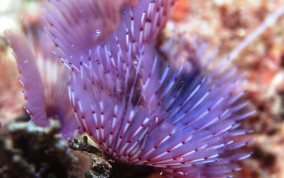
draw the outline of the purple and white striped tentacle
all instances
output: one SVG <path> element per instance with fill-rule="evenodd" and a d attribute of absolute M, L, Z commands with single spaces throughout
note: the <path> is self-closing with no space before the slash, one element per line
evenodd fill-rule
<path fill-rule="evenodd" d="M 103 2 L 91 0 L 83 0 L 79 3 L 75 0 L 51 0 L 46 5 L 44 11 L 44 19 L 46 23 L 46 30 L 56 47 L 55 54 L 63 60 L 68 67 L 79 67 L 79 58 L 83 58 L 87 63 L 88 50 L 94 47 L 97 43 L 103 39 L 118 26 L 120 18 L 120 10 L 124 3 L 124 1 L 120 0 L 113 2 L 108 0 Z"/>
<path fill-rule="evenodd" d="M 31 49 L 29 44 L 26 40 L 24 36 L 16 34 L 12 32 L 8 32 L 6 35 L 6 38 L 9 42 L 15 53 L 15 56 L 17 61 L 18 69 L 20 73 L 20 81 L 24 88 L 24 94 L 27 101 L 26 108 L 32 119 L 35 123 L 41 126 L 44 126 L 48 124 L 47 115 L 45 109 L 45 105 L 44 90 L 42 82 L 37 66 L 34 55 Z"/>
<path fill-rule="evenodd" d="M 245 159 L 249 157 L 249 154 L 245 153 L 235 153 L 230 156 L 226 157 L 226 159 L 222 158 L 217 160 L 213 162 L 209 162 L 208 164 L 200 164 L 196 163 L 191 166 L 186 168 L 168 169 L 164 169 L 162 170 L 163 174 L 170 178 L 183 178 L 194 177 L 207 178 L 205 177 L 219 178 L 232 177 L 232 172 L 238 171 L 241 169 L 234 162 L 239 161 Z"/>
<path fill-rule="evenodd" d="M 218 69 L 208 74 L 199 73 L 183 74 L 180 72 L 172 72 L 169 67 L 165 67 L 161 75 L 160 86 L 154 93 L 158 97 L 160 102 L 155 106 L 151 105 L 154 109 L 161 112 L 154 115 L 158 121 L 155 128 L 150 130 L 150 134 L 141 155 L 139 164 L 146 164 L 175 170 L 176 169 L 190 167 L 197 164 L 203 164 L 207 165 L 211 162 L 216 162 L 221 159 L 230 159 L 229 156 L 222 157 L 221 154 L 225 152 L 225 148 L 233 147 L 235 148 L 243 146 L 247 141 L 234 143 L 235 131 L 238 125 L 237 122 L 254 114 L 254 111 L 244 111 L 249 104 L 246 102 L 238 102 L 243 93 L 236 92 L 236 87 L 240 86 L 242 81 L 242 77 L 235 77 L 237 71 L 233 69 L 226 74 L 221 75 Z M 238 131 L 243 134 L 246 132 Z M 161 106 L 164 110 L 161 111 Z"/>
<path fill-rule="evenodd" d="M 139 53 L 143 53 L 144 58 L 142 62 L 141 74 L 144 79 L 150 75 L 152 67 L 155 61 L 153 59 L 157 56 L 155 48 L 156 43 L 156 39 L 159 33 L 163 27 L 167 19 L 174 4 L 175 0 L 141 0 L 133 7 L 129 7 L 124 9 L 122 16 L 121 24 L 114 32 L 112 36 L 105 40 L 105 44 L 107 44 L 109 48 L 113 53 L 115 50 L 112 46 L 117 40 L 120 43 L 123 51 L 131 51 L 135 55 Z M 154 79 L 156 74 L 153 73 L 152 76 Z"/>
<path fill-rule="evenodd" d="M 148 132 L 151 119 L 147 117 L 147 110 L 139 104 L 138 100 L 139 96 L 138 87 L 141 64 L 143 59 L 141 55 L 137 55 L 135 60 L 130 51 L 127 53 L 123 53 L 118 42 L 117 45 L 117 53 L 112 54 L 106 46 L 99 46 L 95 49 L 89 51 L 89 63 L 85 63 L 81 62 L 79 72 L 74 69 L 72 80 L 70 87 L 70 95 L 78 117 L 83 127 L 106 152 L 118 160 L 128 162 L 133 159 L 137 159 L 143 146 L 145 138 Z"/>
<path fill-rule="evenodd" d="M 49 117 L 58 118 L 62 127 L 61 132 L 65 138 L 72 138 L 75 136 L 79 126 L 75 118 L 72 110 L 72 106 L 69 100 L 67 91 L 68 71 L 60 63 L 49 56 L 43 55 L 46 50 L 45 48 L 35 49 L 40 51 L 35 57 L 32 53 L 28 43 L 24 37 L 13 33 L 10 33 L 6 35 L 8 42 L 9 40 L 16 55 L 17 63 L 20 73 L 20 79 L 24 87 L 24 92 L 27 103 L 26 108 L 30 114 L 33 122 L 41 126 L 47 125 Z M 47 57 L 49 58 L 42 58 Z"/>
<path fill-rule="evenodd" d="M 127 48 L 132 44 L 153 43 L 158 34 L 165 23 L 171 9 L 175 1 L 173 0 L 140 0 L 134 5 L 130 5 L 122 1 L 116 1 L 116 3 L 110 3 L 111 1 L 102 2 L 89 0 L 84 0 L 77 4 L 75 0 L 68 1 L 64 0 L 59 1 L 51 0 L 49 4 L 46 5 L 44 16 L 44 20 L 46 21 L 46 29 L 49 35 L 56 47 L 55 54 L 61 58 L 67 67 L 79 68 L 79 58 L 84 58 L 83 62 L 87 62 L 88 51 L 96 46 L 98 43 L 107 45 L 112 52 L 112 47 L 116 42 L 116 37 L 118 37 L 120 41 L 126 39 L 124 45 L 122 45 L 123 51 L 127 51 Z M 121 22 L 118 26 L 121 10 L 122 12 Z M 110 4 L 110 7 L 104 8 Z M 135 48 L 133 48 L 134 53 Z"/>
<path fill-rule="evenodd" d="M 38 55 L 36 60 L 38 68 L 40 72 L 41 77 L 44 88 L 45 100 L 45 108 L 47 113 L 47 117 L 56 117 L 60 121 L 61 127 L 61 132 L 65 138 L 74 138 L 80 129 L 79 124 L 76 119 L 74 114 L 72 105 L 69 99 L 68 90 L 67 86 L 68 86 L 70 71 L 58 61 L 53 58 L 47 58 L 43 59 Z"/>
<path fill-rule="evenodd" d="M 125 36 L 125 33 L 128 33 L 130 42 L 135 42 L 140 44 L 145 43 L 149 44 L 154 42 L 157 37 L 158 33 L 160 32 L 164 25 L 169 15 L 174 4 L 175 0 L 139 0 L 135 6 L 131 7 L 125 8 L 122 17 L 121 24 L 116 31 L 116 36 Z"/>

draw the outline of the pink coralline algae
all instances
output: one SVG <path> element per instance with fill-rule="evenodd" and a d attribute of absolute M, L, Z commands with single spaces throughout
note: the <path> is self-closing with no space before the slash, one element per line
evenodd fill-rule
<path fill-rule="evenodd" d="M 83 0 L 79 2 L 72 0 L 51 0 L 46 6 L 44 10 L 45 29 L 55 46 L 53 53 L 61 60 L 69 71 L 67 86 L 62 86 L 62 81 L 58 81 L 53 87 L 59 87 L 67 93 L 73 108 L 75 117 L 68 120 L 63 119 L 63 134 L 74 132 L 79 129 L 89 134 L 107 155 L 118 161 L 129 164 L 154 166 L 167 177 L 227 177 L 232 175 L 232 171 L 239 170 L 234 162 L 247 158 L 250 154 L 241 149 L 251 140 L 241 137 L 248 132 L 239 128 L 240 121 L 254 114 L 254 111 L 248 109 L 249 102 L 242 99 L 244 92 L 238 89 L 244 81 L 243 77 L 239 75 L 237 69 L 229 66 L 228 61 L 222 61 L 213 67 L 208 65 L 200 65 L 194 66 L 189 70 L 184 64 L 177 68 L 170 65 L 156 50 L 157 37 L 165 23 L 174 4 L 174 0 L 156 0 L 122 1 L 107 8 L 101 2 L 93 0 Z M 12 36 L 9 37 L 16 54 L 27 99 L 27 109 L 32 115 L 32 120 L 41 124 L 46 124 L 46 112 L 43 92 L 46 88 L 39 82 L 33 81 L 41 81 L 39 73 L 34 63 L 30 59 L 34 58 L 22 42 L 23 40 Z M 72 119 L 78 121 L 80 128 L 69 126 L 75 123 Z M 60 104 L 55 105 L 63 109 L 69 105 Z M 116 9 L 111 13 L 107 13 L 110 9 Z"/>

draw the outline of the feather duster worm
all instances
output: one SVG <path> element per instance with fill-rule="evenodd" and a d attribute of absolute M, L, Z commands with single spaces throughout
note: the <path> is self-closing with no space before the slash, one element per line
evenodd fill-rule
<path fill-rule="evenodd" d="M 78 124 L 75 118 L 72 107 L 67 94 L 68 71 L 59 63 L 53 59 L 46 56 L 43 52 L 49 49 L 39 49 L 43 51 L 35 55 L 30 46 L 30 44 L 23 35 L 16 34 L 12 32 L 6 33 L 6 38 L 10 44 L 15 53 L 18 69 L 20 73 L 20 81 L 24 88 L 24 96 L 27 101 L 26 108 L 31 117 L 32 121 L 41 126 L 48 126 L 48 118 L 53 117 L 59 117 L 62 127 L 61 131 L 66 138 L 72 138 L 76 135 L 75 133 L 78 128 Z M 48 41 L 44 40 L 45 44 Z"/>
<path fill-rule="evenodd" d="M 246 109 L 248 103 L 241 100 L 243 92 L 236 90 L 243 81 L 242 77 L 237 74 L 237 70 L 229 67 L 222 62 L 211 70 L 206 65 L 196 66 L 191 70 L 184 70 L 183 65 L 177 69 L 166 63 L 162 57 L 158 55 L 155 48 L 157 36 L 163 26 L 175 0 L 140 0 L 133 5 L 123 4 L 120 9 L 121 14 L 120 23 L 115 26 L 107 24 L 109 17 L 98 1 L 84 0 L 74 5 L 75 1 L 60 0 L 62 1 L 51 1 L 47 6 L 44 18 L 46 22 L 46 30 L 56 47 L 54 52 L 71 71 L 68 92 L 76 117 L 82 129 L 90 135 L 95 142 L 99 144 L 106 154 L 118 161 L 129 164 L 154 166 L 169 177 L 228 177 L 237 167 L 233 162 L 246 158 L 250 154 L 241 152 L 240 148 L 247 144 L 248 140 L 237 138 L 247 132 L 238 128 L 239 121 L 255 113 Z M 32 98 L 27 108 L 37 116 L 45 114 L 42 91 L 44 87 L 40 84 L 32 88 L 26 88 L 29 98 L 32 91 L 39 90 L 39 98 Z M 30 85 L 28 77 L 36 68 L 34 64 L 30 64 L 31 69 L 27 69 L 22 72 L 24 85 Z M 19 66 L 24 65 L 27 52 L 22 51 L 23 55 L 19 55 Z M 11 37 L 15 50 L 18 43 Z"/>

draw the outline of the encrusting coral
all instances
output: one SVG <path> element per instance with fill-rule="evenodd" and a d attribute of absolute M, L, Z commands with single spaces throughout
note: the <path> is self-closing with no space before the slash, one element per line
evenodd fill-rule
<path fill-rule="evenodd" d="M 57 81 L 52 87 L 59 87 L 68 94 L 76 118 L 66 119 L 58 114 L 64 129 L 62 131 L 66 137 L 74 137 L 78 130 L 88 133 L 107 155 L 117 161 L 132 165 L 143 165 L 155 167 L 167 177 L 227 177 L 239 167 L 234 162 L 247 158 L 250 154 L 241 150 L 250 140 L 242 137 L 248 132 L 239 128 L 239 122 L 256 112 L 248 109 L 249 103 L 241 99 L 244 93 L 238 89 L 244 81 L 243 77 L 238 72 L 236 68 L 230 66 L 229 61 L 222 60 L 212 67 L 209 60 L 206 64 L 194 65 L 190 68 L 184 64 L 173 68 L 156 50 L 157 37 L 164 25 L 174 4 L 174 0 L 140 0 L 136 2 L 118 3 L 117 11 L 107 14 L 101 3 L 94 0 L 83 0 L 78 3 L 74 0 L 52 0 L 46 5 L 44 16 L 46 24 L 45 29 L 55 46 L 54 53 L 63 62 L 70 73 L 66 77 L 66 86 L 62 86 L 63 82 Z M 43 84 L 34 59 L 23 38 L 11 33 L 6 36 L 15 51 L 27 100 L 27 108 L 34 122 L 40 125 L 48 124 Z M 61 99 L 61 95 L 55 101 L 55 107 L 63 108 L 69 106 L 56 102 Z M 78 121 L 80 128 L 72 125 Z M 118 13 L 120 21 L 112 21 L 117 19 Z M 203 59 L 194 59 L 198 61 Z"/>

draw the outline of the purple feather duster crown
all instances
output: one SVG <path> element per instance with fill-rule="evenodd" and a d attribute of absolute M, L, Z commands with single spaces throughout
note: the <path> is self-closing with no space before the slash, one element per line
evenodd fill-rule
<path fill-rule="evenodd" d="M 239 128 L 239 122 L 255 113 L 247 108 L 249 103 L 241 99 L 244 92 L 236 89 L 245 81 L 235 68 L 231 67 L 223 61 L 211 68 L 207 65 L 196 65 L 189 70 L 185 64 L 177 68 L 170 65 L 157 51 L 155 46 L 158 34 L 164 25 L 175 0 L 140 0 L 135 3 L 120 0 L 113 4 L 109 1 L 83 0 L 79 2 L 72 0 L 51 0 L 46 6 L 44 10 L 45 29 L 55 46 L 54 54 L 66 65 L 64 74 L 56 77 L 65 76 L 51 86 L 61 91 L 62 95 L 53 98 L 52 106 L 57 108 L 54 114 L 59 116 L 63 128 L 62 133 L 67 138 L 73 138 L 78 131 L 86 132 L 99 144 L 106 154 L 118 161 L 129 164 L 154 166 L 168 177 L 226 177 L 231 176 L 232 172 L 238 169 L 234 162 L 247 158 L 249 154 L 242 151 L 242 147 L 248 143 L 248 139 L 240 138 L 248 132 Z M 13 33 L 7 36 L 16 54 L 27 99 L 27 109 L 31 114 L 33 121 L 42 126 L 47 125 L 47 115 L 45 90 L 35 58 L 25 44 L 25 40 Z M 69 108 L 73 108 L 73 113 L 68 115 Z M 68 91 L 69 96 L 65 96 Z"/>

